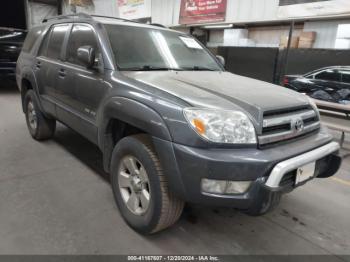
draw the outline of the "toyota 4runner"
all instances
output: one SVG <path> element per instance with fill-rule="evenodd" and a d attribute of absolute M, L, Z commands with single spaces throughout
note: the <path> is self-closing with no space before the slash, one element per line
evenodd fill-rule
<path fill-rule="evenodd" d="M 155 25 L 146 25 L 121 19 L 77 14 L 49 19 L 31 30 L 17 64 L 16 76 L 22 99 L 23 109 L 30 134 L 36 140 L 50 139 L 54 134 L 57 120 L 76 131 L 98 146 L 103 154 L 104 169 L 111 175 L 111 183 L 116 203 L 124 219 L 133 229 L 145 234 L 157 232 L 170 226 L 180 217 L 185 202 L 217 206 L 233 207 L 252 215 L 263 215 L 278 203 L 282 194 L 288 192 L 314 178 L 330 177 L 336 173 L 341 163 L 341 158 L 337 155 L 339 146 L 321 125 L 318 111 L 314 103 L 304 95 L 278 86 L 229 73 L 224 70 L 223 58 L 213 56 L 200 42 L 185 34 Z"/>

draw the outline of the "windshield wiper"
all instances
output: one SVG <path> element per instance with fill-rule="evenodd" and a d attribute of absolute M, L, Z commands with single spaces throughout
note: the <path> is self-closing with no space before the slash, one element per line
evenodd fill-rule
<path fill-rule="evenodd" d="M 158 67 L 146 65 L 141 67 L 126 68 L 122 68 L 121 70 L 126 71 L 182 71 L 182 69 L 178 68 L 160 67 Z"/>
<path fill-rule="evenodd" d="M 211 68 L 199 66 L 194 66 L 192 67 L 191 67 L 181 68 L 185 70 L 196 71 L 218 71 L 218 70 Z"/>

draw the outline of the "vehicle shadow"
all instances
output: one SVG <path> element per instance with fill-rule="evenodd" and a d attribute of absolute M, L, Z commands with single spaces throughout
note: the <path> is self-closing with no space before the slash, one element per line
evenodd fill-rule
<path fill-rule="evenodd" d="M 73 130 L 61 124 L 58 124 L 57 127 L 54 139 L 54 141 L 60 145 L 66 150 L 73 156 L 85 165 L 91 169 L 98 175 L 107 182 L 109 182 L 109 174 L 104 171 L 103 166 L 103 158 L 102 153 L 97 146 L 92 143 Z"/>

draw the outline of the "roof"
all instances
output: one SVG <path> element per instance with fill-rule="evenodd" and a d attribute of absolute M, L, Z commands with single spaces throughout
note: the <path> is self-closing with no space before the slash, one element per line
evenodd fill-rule
<path fill-rule="evenodd" d="M 319 72 L 326 70 L 335 69 L 343 69 L 350 70 L 350 65 L 348 66 L 335 66 L 323 67 L 309 72 L 303 75 L 305 76 L 312 75 Z"/>
<path fill-rule="evenodd" d="M 160 24 L 147 24 L 130 20 L 116 17 L 103 16 L 97 15 L 91 15 L 84 13 L 78 13 L 76 14 L 72 14 L 57 16 L 49 18 L 43 19 L 43 23 L 49 22 L 54 23 L 60 20 L 64 20 L 66 22 L 78 22 L 82 21 L 91 20 L 104 24 L 114 24 L 132 26 L 142 27 L 149 28 L 156 28 L 158 29 L 171 30 Z"/>

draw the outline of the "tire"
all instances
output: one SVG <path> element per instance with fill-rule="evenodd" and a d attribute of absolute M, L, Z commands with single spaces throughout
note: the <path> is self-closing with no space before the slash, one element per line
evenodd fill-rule
<path fill-rule="evenodd" d="M 155 233 L 173 225 L 179 218 L 182 213 L 184 202 L 176 197 L 169 189 L 167 180 L 163 173 L 159 159 L 154 151 L 152 143 L 147 135 L 136 135 L 123 138 L 115 147 L 112 155 L 111 170 L 111 183 L 116 203 L 123 218 L 130 227 L 142 234 L 150 234 Z M 130 182 L 139 176 L 131 173 L 139 174 L 141 183 Z M 139 170 L 133 173 L 131 166 Z M 140 200 L 135 200 L 136 195 Z M 147 202 L 147 197 L 147 193 L 149 201 Z M 136 182 L 140 181 L 136 179 Z"/>
<path fill-rule="evenodd" d="M 27 127 L 31 135 L 34 139 L 39 141 L 46 140 L 52 138 L 55 132 L 56 126 L 56 121 L 52 119 L 49 119 L 40 111 L 36 97 L 33 90 L 28 90 L 24 98 L 24 104 Z"/>

